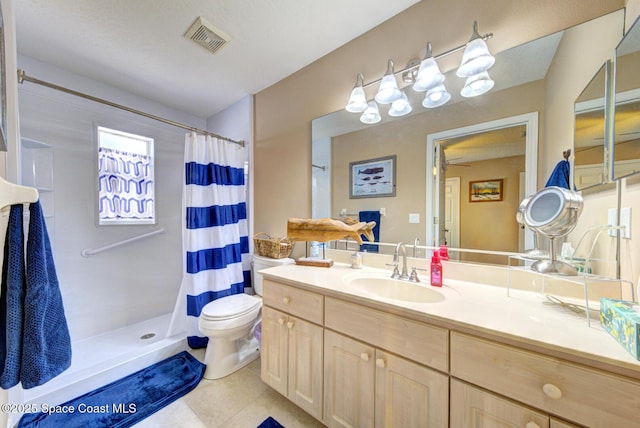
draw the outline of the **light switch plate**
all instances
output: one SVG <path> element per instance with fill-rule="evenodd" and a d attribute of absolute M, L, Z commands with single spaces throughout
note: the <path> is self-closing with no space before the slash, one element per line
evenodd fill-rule
<path fill-rule="evenodd" d="M 413 224 L 417 224 L 420 223 L 420 214 L 418 213 L 410 213 L 409 216 L 409 223 Z"/>
<path fill-rule="evenodd" d="M 620 225 L 624 227 L 621 231 L 622 238 L 627 239 L 631 239 L 631 207 L 626 207 L 621 209 L 620 216 Z"/>

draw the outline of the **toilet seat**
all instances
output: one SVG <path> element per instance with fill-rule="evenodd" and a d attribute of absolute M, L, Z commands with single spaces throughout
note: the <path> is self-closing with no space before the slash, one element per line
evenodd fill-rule
<path fill-rule="evenodd" d="M 261 299 L 244 293 L 239 294 L 227 296 L 208 303 L 202 310 L 200 317 L 204 320 L 211 321 L 221 321 L 239 318 L 254 311 L 261 306 Z"/>

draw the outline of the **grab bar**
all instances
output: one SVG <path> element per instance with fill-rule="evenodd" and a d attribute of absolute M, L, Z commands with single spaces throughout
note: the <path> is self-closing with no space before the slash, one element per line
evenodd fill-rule
<path fill-rule="evenodd" d="M 88 257 L 95 254 L 117 247 L 139 240 L 152 236 L 166 232 L 166 228 L 163 228 L 136 236 L 117 242 L 110 244 L 94 249 L 83 249 L 80 254 L 84 257 Z"/>

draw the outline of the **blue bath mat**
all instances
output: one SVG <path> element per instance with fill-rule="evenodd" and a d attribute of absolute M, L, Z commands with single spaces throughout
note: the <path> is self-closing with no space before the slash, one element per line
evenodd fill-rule
<path fill-rule="evenodd" d="M 284 426 L 277 422 L 274 418 L 270 417 L 269 417 L 263 421 L 257 428 L 285 428 Z"/>
<path fill-rule="evenodd" d="M 38 413 L 24 414 L 17 427 L 86 428 L 122 428 L 131 426 L 166 406 L 195 388 L 204 375 L 205 366 L 184 350 L 178 354 L 65 403 L 57 407 L 49 406 Z"/>

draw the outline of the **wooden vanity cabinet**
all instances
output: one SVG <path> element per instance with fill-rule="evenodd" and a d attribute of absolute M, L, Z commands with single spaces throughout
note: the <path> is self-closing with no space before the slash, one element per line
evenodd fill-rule
<path fill-rule="evenodd" d="M 447 331 L 418 323 L 379 311 L 326 297 L 324 364 L 324 423 L 331 427 L 425 427 L 436 428 L 448 426 L 449 379 L 447 375 L 395 354 L 406 355 L 412 343 L 418 336 L 422 351 L 420 358 L 425 361 L 433 361 L 446 367 L 447 353 Z M 349 334 L 372 343 L 353 339 L 342 333 Z M 428 355 L 432 347 L 436 355 Z M 386 349 L 380 349 L 381 343 Z"/>
<path fill-rule="evenodd" d="M 261 374 L 262 380 L 314 417 L 322 420 L 323 366 L 322 362 L 323 346 L 323 333 L 322 322 L 323 296 L 277 283 L 264 282 L 263 304 L 262 315 Z"/>

